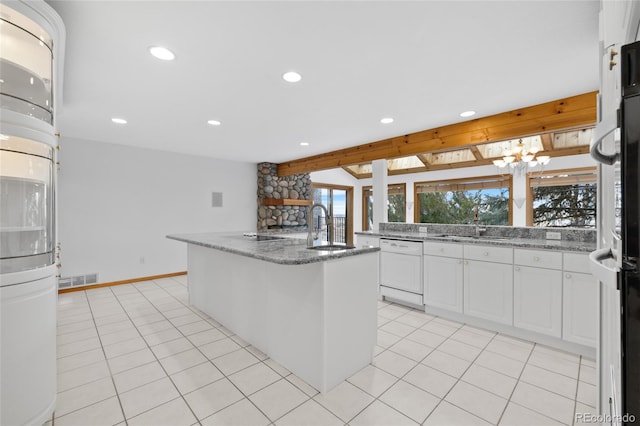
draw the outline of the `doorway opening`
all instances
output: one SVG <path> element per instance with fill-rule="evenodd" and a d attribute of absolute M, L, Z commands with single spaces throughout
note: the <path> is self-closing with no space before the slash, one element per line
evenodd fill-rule
<path fill-rule="evenodd" d="M 313 198 L 313 202 L 323 204 L 327 209 L 332 219 L 333 241 L 338 243 L 353 244 L 353 187 L 337 185 L 317 183 L 312 183 Z M 325 229 L 321 234 L 324 239 L 328 242 L 328 236 L 326 232 L 326 220 L 324 213 L 321 209 L 317 208 L 313 213 L 314 227 L 317 229 Z"/>

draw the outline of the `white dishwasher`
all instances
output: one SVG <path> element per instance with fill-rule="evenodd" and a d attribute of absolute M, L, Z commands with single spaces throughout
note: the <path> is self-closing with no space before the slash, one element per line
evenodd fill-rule
<path fill-rule="evenodd" d="M 423 247 L 423 242 L 380 238 L 380 288 L 381 296 L 388 297 L 401 302 L 405 302 L 415 305 L 423 305 L 423 263 L 422 259 Z"/>

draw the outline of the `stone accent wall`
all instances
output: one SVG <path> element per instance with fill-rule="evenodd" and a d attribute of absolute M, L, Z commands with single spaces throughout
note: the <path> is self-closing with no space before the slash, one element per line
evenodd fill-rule
<path fill-rule="evenodd" d="M 277 164 L 264 162 L 257 165 L 258 210 L 257 230 L 261 231 L 277 227 L 281 228 L 306 226 L 307 222 L 306 217 L 307 207 L 287 205 L 264 206 L 263 199 L 279 199 L 308 200 L 312 197 L 310 173 L 278 177 L 277 172 Z"/>

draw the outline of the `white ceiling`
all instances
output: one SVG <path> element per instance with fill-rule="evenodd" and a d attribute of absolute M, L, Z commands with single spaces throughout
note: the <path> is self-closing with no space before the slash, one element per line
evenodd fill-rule
<path fill-rule="evenodd" d="M 598 89 L 598 1 L 257 1 L 62 1 L 49 1 L 65 21 L 67 36 L 63 108 L 57 125 L 64 136 L 234 160 L 281 162 L 466 120 L 457 114 L 470 109 L 478 111 L 476 118 Z M 166 63 L 151 57 L 147 49 L 152 45 L 163 45 L 176 52 L 176 61 Z M 303 75 L 301 83 L 286 83 L 280 76 L 291 69 Z M 115 116 L 127 118 L 128 125 L 116 125 L 110 121 Z M 390 115 L 396 122 L 383 126 L 379 119 Z M 218 128 L 206 124 L 209 118 L 223 122 Z"/>

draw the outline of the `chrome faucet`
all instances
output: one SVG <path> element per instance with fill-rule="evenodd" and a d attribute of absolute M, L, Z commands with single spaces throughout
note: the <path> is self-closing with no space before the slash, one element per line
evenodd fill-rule
<path fill-rule="evenodd" d="M 312 205 L 308 208 L 307 219 L 308 226 L 307 247 L 313 247 L 313 241 L 319 239 L 320 229 L 316 231 L 314 236 L 314 228 L 313 211 L 315 207 L 319 207 L 323 209 L 325 213 L 325 218 L 327 229 L 329 244 L 332 244 L 332 219 L 328 212 L 327 208 L 322 204 L 317 203 Z"/>
<path fill-rule="evenodd" d="M 474 213 L 475 233 L 475 237 L 479 237 L 487 230 L 486 226 L 483 226 L 479 225 L 479 208 L 477 204 L 474 208 Z"/>

